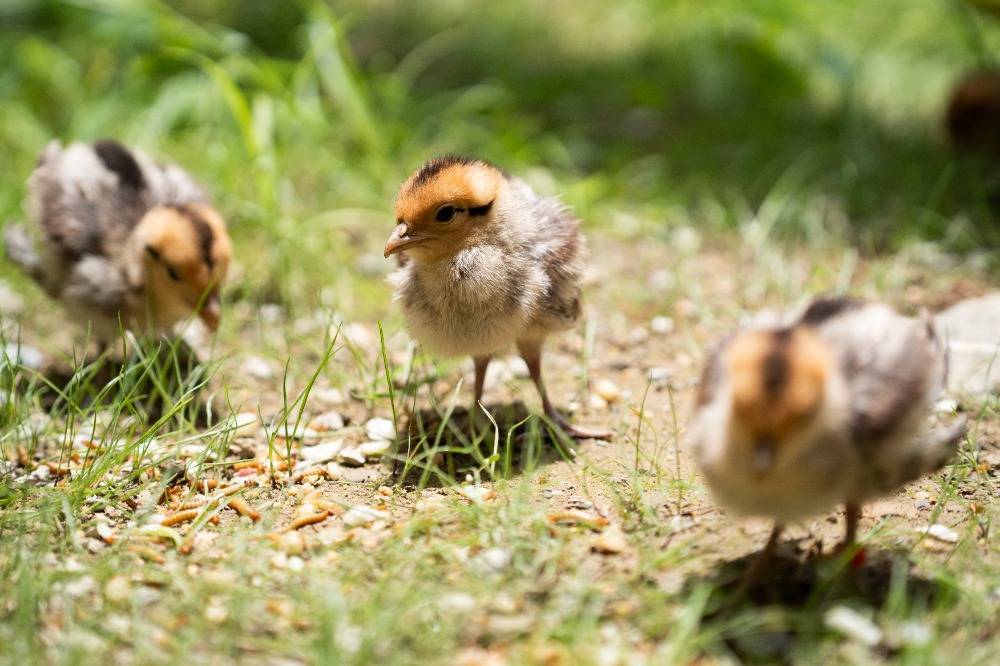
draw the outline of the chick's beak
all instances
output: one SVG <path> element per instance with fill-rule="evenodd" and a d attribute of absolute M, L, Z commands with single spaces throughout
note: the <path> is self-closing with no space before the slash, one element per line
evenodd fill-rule
<path fill-rule="evenodd" d="M 212 332 L 216 331 L 219 325 L 221 317 L 221 305 L 218 293 L 212 293 L 207 297 L 198 314 L 201 319 L 204 323 Z"/>
<path fill-rule="evenodd" d="M 384 250 L 384 257 L 386 258 L 409 247 L 425 240 L 425 238 L 411 235 L 408 225 L 404 223 L 399 223 L 387 241 Z"/>

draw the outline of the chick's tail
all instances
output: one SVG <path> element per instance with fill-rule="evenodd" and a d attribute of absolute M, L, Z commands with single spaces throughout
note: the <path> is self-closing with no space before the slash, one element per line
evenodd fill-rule
<path fill-rule="evenodd" d="M 927 474 L 933 473 L 945 466 L 957 451 L 960 444 L 965 437 L 967 429 L 967 417 L 963 414 L 952 424 L 926 433 L 899 467 L 903 477 L 900 484 L 907 483 Z"/>
<path fill-rule="evenodd" d="M 5 252 L 8 259 L 19 266 L 24 272 L 36 280 L 41 280 L 41 262 L 30 237 L 23 226 L 9 222 L 4 229 Z"/>

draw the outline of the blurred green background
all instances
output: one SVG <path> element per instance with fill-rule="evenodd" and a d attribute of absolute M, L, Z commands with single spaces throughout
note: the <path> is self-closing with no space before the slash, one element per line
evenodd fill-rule
<path fill-rule="evenodd" d="M 0 6 L 0 215 L 20 217 L 25 178 L 46 141 L 116 137 L 181 163 L 209 186 L 230 223 L 241 260 L 230 294 L 256 302 L 293 303 L 328 298 L 339 307 L 365 311 L 366 284 L 386 269 L 379 250 L 391 224 L 390 206 L 398 183 L 429 155 L 452 150 L 482 156 L 528 178 L 541 189 L 564 194 L 599 240 L 602 232 L 640 241 L 684 224 L 721 239 L 750 221 L 760 222 L 776 241 L 818 247 L 849 242 L 865 253 L 889 251 L 913 239 L 936 241 L 943 249 L 996 266 L 1000 233 L 989 199 L 997 185 L 996 156 L 960 154 L 948 144 L 943 119 L 949 93 L 968 72 L 997 62 L 1000 28 L 987 14 L 957 0 L 832 0 L 514 1 L 494 2 L 371 0 L 260 2 L 229 0 L 5 0 Z M 0 263 L 0 275 L 13 277 L 13 269 Z"/>

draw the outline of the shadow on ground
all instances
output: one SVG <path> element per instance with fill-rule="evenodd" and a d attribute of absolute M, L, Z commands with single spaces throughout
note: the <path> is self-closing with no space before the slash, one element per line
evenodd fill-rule
<path fill-rule="evenodd" d="M 906 551 L 866 549 L 854 557 L 825 555 L 813 547 L 805 548 L 800 541 L 784 544 L 770 566 L 768 575 L 742 594 L 738 590 L 742 574 L 759 553 L 755 552 L 720 564 L 707 575 L 689 580 L 686 586 L 690 589 L 708 585 L 713 591 L 702 617 L 702 623 L 716 625 L 728 646 L 742 663 L 796 663 L 794 648 L 798 641 L 812 642 L 830 629 L 825 624 L 825 614 L 835 606 L 848 606 L 861 612 L 883 610 L 895 602 L 903 602 L 910 608 L 927 608 L 940 601 L 948 588 L 939 582 L 916 575 Z M 879 646 L 887 657 L 892 655 L 893 647 L 884 644 Z M 747 631 L 747 622 L 757 625 L 758 631 Z"/>
<path fill-rule="evenodd" d="M 522 401 L 502 404 L 490 404 L 485 406 L 495 424 L 483 412 L 471 419 L 466 407 L 428 409 L 420 410 L 405 420 L 400 432 L 405 433 L 397 445 L 401 461 L 395 466 L 394 475 L 405 483 L 421 486 L 442 485 L 463 481 L 467 474 L 484 478 L 509 478 L 557 461 L 575 458 L 574 443 L 540 416 L 530 411 Z"/>
<path fill-rule="evenodd" d="M 209 366 L 200 362 L 191 348 L 181 342 L 144 349 L 130 350 L 124 361 L 121 353 L 107 352 L 75 361 L 64 359 L 51 361 L 37 371 L 17 366 L 6 380 L 15 392 L 34 400 L 50 415 L 109 407 L 119 408 L 149 426 L 166 416 L 175 419 L 186 419 L 199 426 L 208 426 L 213 413 L 221 413 L 202 397 L 202 393 L 211 371 Z"/>

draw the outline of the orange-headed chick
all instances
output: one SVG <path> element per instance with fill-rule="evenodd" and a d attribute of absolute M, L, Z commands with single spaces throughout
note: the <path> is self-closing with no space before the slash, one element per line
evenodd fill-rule
<path fill-rule="evenodd" d="M 8 225 L 5 230 L 7 255 L 54 297 L 60 300 L 73 319 L 89 330 L 100 343 L 107 344 L 116 338 L 123 327 L 141 335 L 168 332 L 176 323 L 196 313 L 212 331 L 218 326 L 220 315 L 219 290 L 227 272 L 231 253 L 230 240 L 222 216 L 209 204 L 203 191 L 179 166 L 158 164 L 141 152 L 109 139 L 90 144 L 74 144 L 64 147 L 55 141 L 45 149 L 28 183 L 28 214 L 41 232 L 40 250 L 21 226 Z"/>
<path fill-rule="evenodd" d="M 946 429 L 930 433 L 925 427 L 930 406 L 944 388 L 947 352 L 929 319 L 903 317 L 886 305 L 845 299 L 818 299 L 787 326 L 751 326 L 733 334 L 713 352 L 703 374 L 698 398 L 694 441 L 696 458 L 717 501 L 734 513 L 774 519 L 775 527 L 758 565 L 769 557 L 785 523 L 825 512 L 839 504 L 846 505 L 846 534 L 842 547 L 853 543 L 862 502 L 895 491 L 906 483 L 945 465 L 965 432 L 963 420 Z"/>
<path fill-rule="evenodd" d="M 475 402 L 481 401 L 486 370 L 492 356 L 514 344 L 524 359 L 541 398 L 545 414 L 566 433 L 577 438 L 610 436 L 607 432 L 586 430 L 569 424 L 551 404 L 543 383 L 541 358 L 544 342 L 550 334 L 576 326 L 581 312 L 580 282 L 585 258 L 585 242 L 576 219 L 559 199 L 538 196 L 526 183 L 481 160 L 447 155 L 427 162 L 403 183 L 395 205 L 396 227 L 385 245 L 385 256 L 399 255 L 399 269 L 391 276 L 411 334 L 431 352 L 444 356 L 473 356 L 475 368 Z"/>

